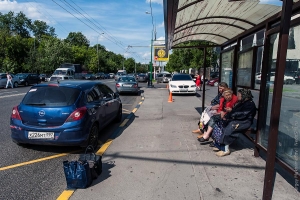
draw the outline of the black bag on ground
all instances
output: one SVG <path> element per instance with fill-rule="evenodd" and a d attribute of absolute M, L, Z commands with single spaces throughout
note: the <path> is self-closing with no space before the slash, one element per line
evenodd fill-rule
<path fill-rule="evenodd" d="M 96 179 L 102 172 L 102 157 L 94 153 L 94 148 L 92 146 L 88 146 L 85 151 L 85 154 L 81 154 L 79 160 L 80 161 L 86 161 L 89 165 L 91 173 L 93 179 Z M 93 151 L 90 153 L 88 153 L 89 148 L 91 150 Z"/>
<path fill-rule="evenodd" d="M 64 173 L 66 178 L 67 184 L 67 188 L 70 189 L 78 189 L 78 188 L 82 189 L 86 188 L 91 185 L 92 181 L 91 171 L 89 165 L 89 163 L 85 161 L 63 161 Z"/>

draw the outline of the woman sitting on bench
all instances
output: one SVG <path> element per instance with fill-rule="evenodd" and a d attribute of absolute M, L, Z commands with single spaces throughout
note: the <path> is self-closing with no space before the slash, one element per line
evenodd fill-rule
<path fill-rule="evenodd" d="M 228 111 L 231 111 L 232 107 L 236 104 L 237 100 L 238 100 L 236 95 L 234 95 L 232 90 L 228 88 L 224 90 L 222 96 L 220 100 L 220 105 L 218 110 L 217 113 L 212 116 L 208 122 L 208 126 L 207 131 L 204 132 L 203 137 L 197 139 L 200 143 L 209 141 L 210 136 L 216 123 L 222 119 Z"/>
<path fill-rule="evenodd" d="M 240 89 L 237 94 L 238 100 L 235 106 L 231 109 L 226 110 L 228 113 L 223 118 L 221 122 L 214 126 L 213 134 L 215 146 L 213 149 L 215 151 L 220 151 L 215 154 L 220 157 L 225 156 L 230 154 L 229 145 L 238 137 L 239 133 L 242 133 L 246 131 L 250 128 L 254 118 L 256 114 L 256 108 L 255 104 L 252 99 L 253 97 L 251 91 L 248 89 Z"/>

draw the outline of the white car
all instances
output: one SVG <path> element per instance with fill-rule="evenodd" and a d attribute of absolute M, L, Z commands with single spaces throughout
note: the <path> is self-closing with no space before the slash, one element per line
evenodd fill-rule
<path fill-rule="evenodd" d="M 169 91 L 173 93 L 171 94 L 196 94 L 196 87 L 195 83 L 192 78 L 189 74 L 174 74 L 172 77 L 171 81 L 169 81 Z"/>
<path fill-rule="evenodd" d="M 291 84 L 295 83 L 295 78 L 291 76 L 289 76 L 284 74 L 284 84 Z M 275 78 L 275 72 L 271 72 L 270 81 L 273 82 L 274 82 Z"/>

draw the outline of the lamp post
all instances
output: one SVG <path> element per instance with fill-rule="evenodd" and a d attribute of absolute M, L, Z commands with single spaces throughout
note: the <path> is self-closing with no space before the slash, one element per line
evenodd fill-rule
<path fill-rule="evenodd" d="M 150 1 L 151 12 L 146 11 L 146 14 L 151 14 L 152 21 L 152 25 L 151 40 L 151 45 L 150 49 L 151 47 L 150 60 L 150 78 L 148 83 L 148 87 L 153 87 L 152 82 L 152 69 L 153 65 L 152 60 L 152 54 L 153 38 L 154 26 L 153 21 L 152 8 L 151 4 L 151 0 Z"/>
<path fill-rule="evenodd" d="M 98 73 L 99 71 L 99 58 L 98 49 L 99 43 L 98 45 L 99 37 L 100 36 L 104 34 L 105 33 L 102 33 L 98 35 L 97 38 L 97 63 Z"/>

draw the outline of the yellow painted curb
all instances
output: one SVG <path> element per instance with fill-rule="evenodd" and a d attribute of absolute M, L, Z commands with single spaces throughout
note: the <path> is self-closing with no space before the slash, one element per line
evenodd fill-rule
<path fill-rule="evenodd" d="M 72 195 L 75 191 L 76 190 L 66 190 L 63 192 L 62 193 L 57 199 L 58 200 L 68 200 Z"/>

